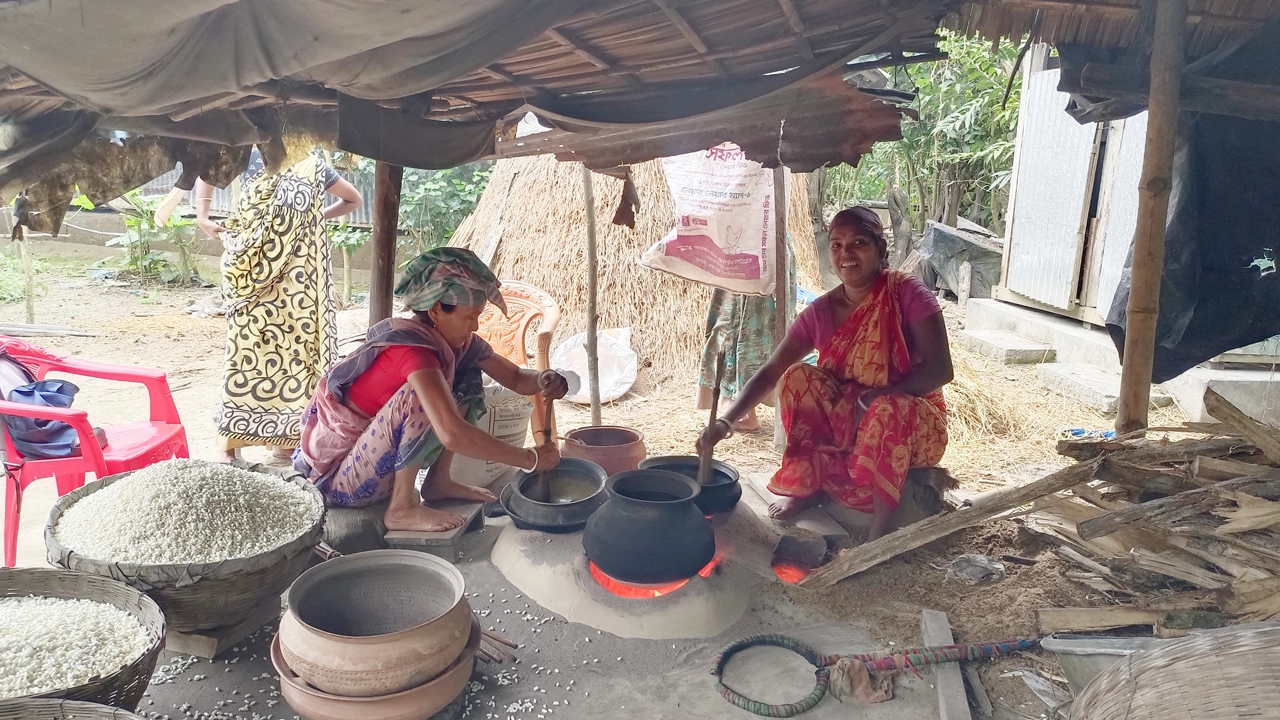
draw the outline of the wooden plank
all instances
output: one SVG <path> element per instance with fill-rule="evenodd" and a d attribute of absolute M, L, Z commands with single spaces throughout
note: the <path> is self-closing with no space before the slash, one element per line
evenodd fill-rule
<path fill-rule="evenodd" d="M 1092 632 L 1136 625 L 1148 625 L 1153 626 L 1164 619 L 1166 615 L 1164 611 L 1118 606 L 1089 608 L 1085 607 L 1043 608 L 1036 611 L 1037 626 L 1040 634 L 1045 635 L 1060 632 Z"/>
<path fill-rule="evenodd" d="M 940 538 L 987 520 L 997 515 L 1047 495 L 1065 490 L 1088 481 L 1101 460 L 1092 460 L 1063 469 L 1021 487 L 1004 488 L 976 496 L 969 506 L 951 513 L 930 517 L 860 546 L 843 550 L 831 562 L 815 571 L 799 583 L 800 587 L 815 588 L 827 587 L 843 579 Z"/>
<path fill-rule="evenodd" d="M 1256 464 L 1229 459 L 1198 456 L 1193 460 L 1189 469 L 1193 479 L 1208 482 L 1217 482 L 1257 474 L 1261 468 Z"/>
<path fill-rule="evenodd" d="M 1161 280 L 1163 268 L 1165 230 L 1172 182 L 1172 168 L 1186 39 L 1187 0 L 1163 0 L 1158 4 L 1150 67 L 1150 96 L 1138 215 L 1132 251 L 1130 292 L 1127 307 L 1120 396 L 1115 428 L 1120 432 L 1131 432 L 1147 427 Z"/>
<path fill-rule="evenodd" d="M 940 720 L 972 720 L 959 663 L 942 663 L 933 666 L 935 675 L 935 685 L 937 690 Z M 943 646 L 953 644 L 954 638 L 946 613 L 925 608 L 922 612 L 921 629 L 923 642 L 927 646 Z"/>
<path fill-rule="evenodd" d="M 1211 388 L 1206 388 L 1203 398 L 1206 412 L 1239 432 L 1241 436 L 1260 449 L 1271 462 L 1280 464 L 1280 438 L 1274 429 L 1260 423 L 1247 415 Z"/>
<path fill-rule="evenodd" d="M 988 718 L 993 717 L 994 709 L 977 669 L 972 663 L 963 663 L 961 667 L 964 677 L 973 695 L 974 702 L 980 716 Z"/>
<path fill-rule="evenodd" d="M 268 624 L 279 619 L 281 614 L 282 600 L 281 596 L 271 596 L 263 600 L 255 609 L 250 617 L 234 625 L 189 633 L 179 632 L 169 628 L 165 634 L 165 651 L 208 659 L 213 659 Z"/>
<path fill-rule="evenodd" d="M 395 257 L 403 168 L 379 161 L 375 163 L 374 216 L 372 239 L 373 246 L 369 302 L 369 327 L 391 317 L 396 266 Z"/>
<path fill-rule="evenodd" d="M 1131 554 L 1134 564 L 1141 569 L 1179 579 L 1192 584 L 1202 589 L 1221 589 L 1229 584 L 1232 578 L 1192 564 L 1175 555 L 1173 551 L 1162 553 L 1156 553 L 1140 549 L 1134 549 Z"/>
<path fill-rule="evenodd" d="M 0 335 L 7 335 L 15 337 L 95 337 L 100 334 L 86 330 L 63 326 L 16 323 L 0 323 Z"/>
<path fill-rule="evenodd" d="M 1206 511 L 1220 503 L 1220 497 L 1214 490 L 1233 490 L 1246 488 L 1250 486 L 1261 486 L 1280 491 L 1280 475 L 1274 470 L 1266 470 L 1254 475 L 1225 481 L 1211 488 L 1197 488 L 1170 496 L 1153 500 L 1083 521 L 1078 524 L 1078 533 L 1082 539 L 1089 540 L 1115 532 L 1139 521 L 1152 520 L 1185 508 L 1200 506 Z"/>

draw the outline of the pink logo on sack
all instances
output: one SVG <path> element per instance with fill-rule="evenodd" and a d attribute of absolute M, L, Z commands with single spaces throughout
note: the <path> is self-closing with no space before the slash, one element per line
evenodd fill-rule
<path fill-rule="evenodd" d="M 759 280 L 762 276 L 759 256 L 752 254 L 740 253 L 728 254 L 707 235 L 683 234 L 665 243 L 663 250 L 665 256 L 681 260 L 708 273 L 725 279 L 744 280 Z"/>

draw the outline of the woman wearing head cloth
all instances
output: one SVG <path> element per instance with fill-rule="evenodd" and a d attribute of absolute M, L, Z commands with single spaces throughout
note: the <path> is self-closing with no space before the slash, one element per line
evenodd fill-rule
<path fill-rule="evenodd" d="M 453 481 L 448 472 L 453 453 L 533 471 L 550 469 L 559 462 L 559 450 L 550 442 L 532 449 L 512 447 L 471 424 L 485 411 L 480 371 L 520 394 L 562 398 L 567 392 L 567 381 L 556 372 L 523 370 L 497 354 L 474 332 L 487 301 L 506 311 L 496 278 L 471 250 L 447 247 L 425 253 L 409 263 L 394 292 L 415 316 L 382 321 L 369 330 L 366 343 L 324 375 L 302 418 L 301 446 L 294 465 L 318 487 L 329 507 L 361 507 L 389 499 L 384 521 L 388 530 L 441 531 L 459 526 L 464 518 L 429 508 L 425 503 L 449 498 L 493 502 L 492 492 Z M 421 468 L 431 467 L 419 493 L 414 483 Z"/>
<path fill-rule="evenodd" d="M 781 468 L 772 478 L 769 489 L 784 498 L 771 506 L 771 515 L 782 519 L 829 497 L 850 508 L 874 514 L 868 541 L 889 532 L 908 468 L 933 465 L 941 460 L 947 442 L 946 411 L 940 388 L 952 379 L 953 372 L 944 320 L 936 299 L 919 279 L 887 269 L 887 244 L 879 218 L 867 207 L 852 207 L 837 213 L 828 230 L 832 264 L 842 283 L 802 312 L 772 357 L 744 386 L 734 405 L 698 439 L 700 448 L 714 445 L 730 435 L 732 424 L 775 388 L 787 441 Z M 815 348 L 819 352 L 817 367 L 800 362 Z"/>

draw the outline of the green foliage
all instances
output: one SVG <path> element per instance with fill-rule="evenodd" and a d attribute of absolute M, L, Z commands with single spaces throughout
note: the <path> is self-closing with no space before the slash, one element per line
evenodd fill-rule
<path fill-rule="evenodd" d="M 404 168 L 399 213 L 399 228 L 404 236 L 400 242 L 420 252 L 447 244 L 459 224 L 471 213 L 488 183 L 493 164 L 487 161 L 469 164 L 446 170 L 421 170 L 410 168 Z M 356 172 L 372 178 L 374 161 L 362 157 L 357 163 Z"/>
<path fill-rule="evenodd" d="M 329 225 L 330 239 L 333 246 L 347 252 L 352 252 L 361 247 L 371 236 L 370 231 L 349 226 L 347 222 L 344 220 L 335 225 Z"/>
<path fill-rule="evenodd" d="M 158 279 L 166 284 L 189 278 L 192 268 L 192 243 L 196 234 L 196 222 L 182 213 L 182 208 L 175 209 L 164 226 L 157 224 L 155 215 L 164 198 L 160 196 L 144 197 L 139 190 L 134 190 L 113 202 L 111 206 L 123 215 L 126 232 L 106 242 L 107 246 L 120 246 L 123 250 L 123 257 L 119 264 L 125 271 L 147 279 Z M 178 250 L 180 265 L 174 265 L 164 252 L 152 250 L 152 243 L 168 242 Z"/>
<path fill-rule="evenodd" d="M 926 218 L 952 223 L 960 215 L 998 231 L 1002 227 L 1011 174 L 1021 83 L 1015 79 L 1007 104 L 1002 108 L 1002 98 L 1020 48 L 1005 42 L 994 55 L 989 42 L 944 32 L 940 48 L 949 54 L 949 59 L 935 63 L 914 65 L 893 70 L 889 86 L 918 94 L 912 106 L 919 114 L 919 120 L 904 120 L 902 141 L 878 145 L 855 169 L 844 165 L 829 172 L 828 205 L 843 207 L 861 200 L 881 200 L 890 186 L 900 187 L 910 196 L 918 228 Z"/>
<path fill-rule="evenodd" d="M 22 269 L 22 263 L 6 253 L 0 253 L 0 303 L 10 303 L 25 299 L 26 293 L 26 279 Z M 37 273 L 45 272 L 48 268 L 47 264 L 42 261 L 32 258 L 33 271 Z M 37 282 L 36 286 L 39 291 L 47 289 L 43 283 Z"/>

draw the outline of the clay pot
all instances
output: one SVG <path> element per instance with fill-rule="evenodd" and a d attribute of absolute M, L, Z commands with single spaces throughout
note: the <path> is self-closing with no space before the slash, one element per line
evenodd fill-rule
<path fill-rule="evenodd" d="M 712 526 L 694 502 L 701 490 L 694 480 L 674 472 L 646 469 L 625 472 L 612 476 L 605 485 L 609 499 L 588 521 L 583 538 L 583 545 L 587 556 L 603 573 L 616 580 L 636 584 L 668 583 L 690 578 L 712 561 L 715 553 L 715 539 Z"/>
<path fill-rule="evenodd" d="M 510 510 L 522 519 L 534 523 L 551 526 L 584 523 L 606 500 L 604 486 L 608 476 L 598 464 L 578 458 L 562 458 L 557 466 L 541 473 L 522 471 L 518 472 L 513 483 L 513 492 L 510 498 Z M 538 497 L 542 491 L 548 492 L 546 496 Z"/>
<path fill-rule="evenodd" d="M 417 686 L 437 676 L 457 660 L 468 640 L 472 614 L 464 595 L 465 584 L 459 571 L 447 562 L 430 554 L 403 550 L 376 550 L 329 560 L 306 571 L 290 588 L 287 597 L 289 607 L 281 621 L 279 635 L 283 659 L 298 676 L 322 692 L 347 697 L 384 696 Z"/>
<path fill-rule="evenodd" d="M 367 697 L 344 697 L 322 692 L 310 686 L 294 673 L 284 659 L 279 635 L 274 638 L 271 647 L 271 659 L 280 681 L 281 693 L 287 704 L 296 712 L 312 720 L 366 720 L 370 718 L 381 720 L 426 720 L 447 706 L 463 692 L 474 668 L 474 656 L 481 640 L 481 628 L 473 618 L 467 644 L 456 659 L 436 678 L 424 684 L 397 693 Z"/>
<path fill-rule="evenodd" d="M 714 515 L 726 512 L 736 506 L 742 494 L 738 471 L 729 464 L 716 460 L 712 460 L 712 475 L 708 483 L 702 486 L 695 502 L 704 515 Z M 678 473 L 696 481 L 699 467 L 699 458 L 695 456 L 656 456 L 647 459 L 640 463 L 640 469 L 664 470 Z"/>
<path fill-rule="evenodd" d="M 638 430 L 617 426 L 592 426 L 573 430 L 565 435 L 562 450 L 562 457 L 581 458 L 595 463 L 604 469 L 609 476 L 637 469 L 640 463 L 647 455 L 643 435 Z"/>

